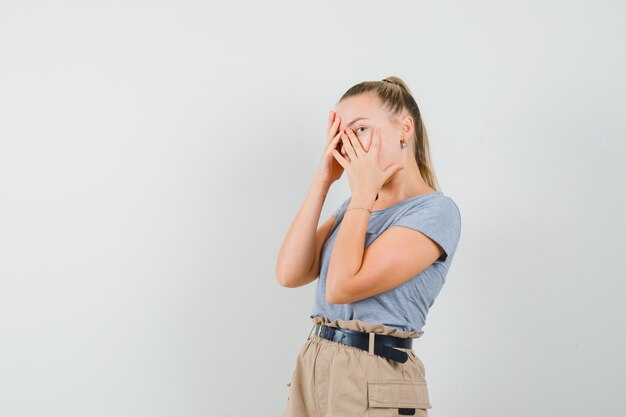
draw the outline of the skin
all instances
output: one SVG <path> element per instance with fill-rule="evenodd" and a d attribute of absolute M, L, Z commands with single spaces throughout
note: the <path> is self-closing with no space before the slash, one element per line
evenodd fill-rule
<path fill-rule="evenodd" d="M 431 193 L 435 191 L 422 177 L 414 155 L 414 143 L 412 139 L 415 130 L 413 118 L 405 111 L 400 116 L 395 118 L 384 109 L 378 97 L 372 93 L 347 98 L 336 106 L 336 116 L 339 120 L 339 133 L 352 131 L 365 151 L 369 151 L 373 138 L 373 130 L 375 126 L 380 126 L 381 130 L 380 134 L 381 138 L 378 161 L 378 167 L 383 170 L 395 164 L 404 168 L 387 179 L 378 191 L 378 198 L 369 209 L 378 210 L 388 207 L 415 195 Z M 340 154 L 351 161 L 346 149 L 342 142 Z M 405 137 L 408 147 L 403 149 L 399 146 L 401 137 Z M 370 120 L 360 120 L 349 127 L 348 123 L 360 117 L 366 117 Z M 353 195 L 361 190 L 355 190 L 351 187 Z M 326 162 L 332 166 L 327 169 L 333 169 L 331 160 Z M 338 160 L 334 164 L 341 164 Z"/>
<path fill-rule="evenodd" d="M 276 267 L 276 277 L 280 285 L 292 288 L 305 285 L 319 277 L 321 249 L 335 220 L 332 216 L 317 228 L 322 205 L 330 187 L 346 171 L 353 197 L 348 208 L 364 207 L 373 210 L 383 209 L 418 194 L 427 194 L 435 191 L 422 178 L 414 156 L 412 136 L 414 129 L 414 120 L 406 113 L 394 118 L 382 107 L 377 95 L 367 93 L 343 100 L 329 116 L 326 141 L 321 160 L 301 207 L 292 223 L 281 247 Z M 427 268 L 444 253 L 439 245 L 421 232 L 401 226 L 391 226 L 365 249 L 365 235 L 371 214 L 366 209 L 347 210 L 338 231 L 331 257 L 327 276 L 326 293 L 327 302 L 335 304 L 351 303 L 389 290 L 403 284 Z M 403 134 L 408 146 L 402 150 L 399 142 Z M 350 122 L 359 117 L 368 118 L 347 126 Z M 376 127 L 380 127 L 380 133 L 376 134 Z"/>

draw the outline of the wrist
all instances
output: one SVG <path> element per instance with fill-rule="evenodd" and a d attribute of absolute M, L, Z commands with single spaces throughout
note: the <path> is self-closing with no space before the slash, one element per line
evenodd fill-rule
<path fill-rule="evenodd" d="M 310 187 L 314 188 L 324 192 L 327 193 L 331 186 L 333 182 L 332 181 L 322 180 L 315 177 L 311 180 Z"/>
<path fill-rule="evenodd" d="M 332 183 L 315 179 L 313 179 L 310 184 L 309 188 L 309 192 L 322 198 L 324 202 L 329 191 L 330 187 Z"/>
<path fill-rule="evenodd" d="M 360 195 L 352 195 L 349 205 L 349 208 L 355 208 L 359 207 L 364 208 L 371 210 L 374 203 L 376 199 L 376 196 Z"/>

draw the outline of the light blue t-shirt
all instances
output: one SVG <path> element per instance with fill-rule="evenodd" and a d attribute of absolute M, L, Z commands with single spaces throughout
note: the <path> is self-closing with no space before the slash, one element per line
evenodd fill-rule
<path fill-rule="evenodd" d="M 336 218 L 326 242 L 321 252 L 320 270 L 311 317 L 318 316 L 325 316 L 330 320 L 358 320 L 385 325 L 407 331 L 422 332 L 428 312 L 444 283 L 460 238 L 461 228 L 461 220 L 459 208 L 451 198 L 438 191 L 433 193 L 414 196 L 382 210 L 372 211 L 365 238 L 366 249 L 376 238 L 391 226 L 402 226 L 420 231 L 438 243 L 445 250 L 444 254 L 425 270 L 403 284 L 388 291 L 349 304 L 331 304 L 326 301 L 326 279 L 330 257 L 343 216 L 351 198 L 346 199 L 339 208 L 332 213 Z"/>

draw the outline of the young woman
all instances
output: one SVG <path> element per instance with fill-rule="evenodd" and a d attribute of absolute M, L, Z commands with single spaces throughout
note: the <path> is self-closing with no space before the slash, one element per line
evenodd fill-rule
<path fill-rule="evenodd" d="M 321 161 L 305 199 L 291 226 L 281 247 L 276 267 L 276 279 L 282 286 L 292 288 L 304 286 L 319 277 L 311 316 L 313 328 L 297 356 L 283 417 L 427 416 L 430 408 L 424 365 L 412 349 L 412 340 L 422 336 L 427 313 L 444 283 L 460 238 L 461 220 L 459 209 L 452 199 L 439 190 L 430 160 L 427 134 L 417 104 L 405 83 L 397 77 L 389 77 L 381 81 L 362 82 L 349 89 L 341 98 L 329 117 L 326 142 Z M 346 171 L 351 194 L 327 220 L 317 227 L 322 206 L 331 185 Z"/>

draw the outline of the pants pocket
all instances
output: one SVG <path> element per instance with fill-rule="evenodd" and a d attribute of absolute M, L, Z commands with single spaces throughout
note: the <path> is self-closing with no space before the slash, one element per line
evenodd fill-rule
<path fill-rule="evenodd" d="M 427 416 L 427 409 L 432 408 L 429 398 L 427 385 L 425 381 L 415 380 L 367 380 L 368 413 L 369 417 L 383 417 L 409 415 L 419 417 L 423 417 Z"/>
<path fill-rule="evenodd" d="M 409 350 L 408 353 L 409 361 L 413 363 L 420 373 L 422 377 L 422 379 L 425 379 L 426 374 L 425 367 L 423 363 L 419 357 L 417 356 L 413 350 Z"/>

